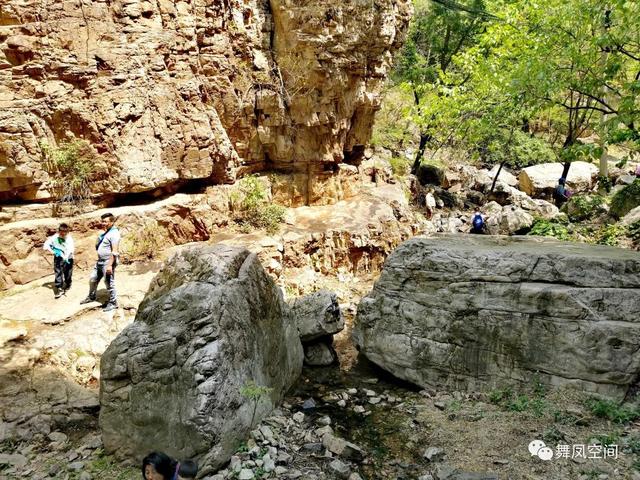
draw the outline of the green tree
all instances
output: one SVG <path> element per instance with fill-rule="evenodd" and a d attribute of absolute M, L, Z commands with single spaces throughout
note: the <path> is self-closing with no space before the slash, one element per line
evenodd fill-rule
<path fill-rule="evenodd" d="M 465 2 L 416 0 L 414 18 L 404 47 L 398 60 L 392 78 L 397 83 L 406 83 L 412 91 L 418 116 L 425 121 L 420 123 L 420 141 L 412 169 L 412 174 L 417 171 L 427 145 L 433 138 L 429 131 L 430 124 L 437 119 L 433 108 L 442 92 L 441 88 L 443 76 L 452 65 L 454 57 L 471 43 L 483 27 L 483 21 L 487 16 L 484 5 L 484 0 L 470 0 Z"/>

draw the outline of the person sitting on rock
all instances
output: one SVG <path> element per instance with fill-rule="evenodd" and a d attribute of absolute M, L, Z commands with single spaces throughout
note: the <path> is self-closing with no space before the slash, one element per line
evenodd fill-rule
<path fill-rule="evenodd" d="M 96 301 L 97 286 L 104 276 L 109 296 L 107 303 L 103 305 L 104 312 L 108 312 L 117 309 L 117 304 L 115 278 L 115 269 L 118 264 L 119 253 L 118 248 L 121 238 L 120 232 L 115 225 L 115 216 L 111 213 L 105 213 L 101 217 L 103 223 L 104 231 L 98 238 L 96 242 L 96 248 L 98 259 L 90 279 L 90 290 L 88 296 L 80 304 L 84 304 Z"/>
<path fill-rule="evenodd" d="M 192 460 L 185 460 L 182 462 L 178 463 L 176 475 L 174 480 L 186 480 L 195 479 L 197 475 L 198 470 L 197 463 Z"/>
<path fill-rule="evenodd" d="M 176 470 L 176 462 L 174 461 L 167 455 L 162 452 L 151 452 L 143 459 L 142 466 L 142 470 L 143 480 L 173 480 Z"/>
<path fill-rule="evenodd" d="M 74 259 L 74 242 L 71 235 L 69 226 L 65 223 L 60 223 L 57 233 L 47 238 L 43 246 L 43 250 L 51 252 L 54 256 L 54 263 L 53 261 L 55 286 L 54 295 L 57 299 L 71 288 Z"/>
<path fill-rule="evenodd" d="M 485 225 L 484 220 L 480 212 L 476 211 L 472 219 L 472 225 L 471 232 L 469 233 L 478 234 L 483 234 L 485 230 Z"/>
<path fill-rule="evenodd" d="M 565 184 L 567 180 L 563 177 L 559 179 L 558 184 L 554 192 L 554 197 L 556 205 L 559 209 L 570 197 L 571 193 Z"/>

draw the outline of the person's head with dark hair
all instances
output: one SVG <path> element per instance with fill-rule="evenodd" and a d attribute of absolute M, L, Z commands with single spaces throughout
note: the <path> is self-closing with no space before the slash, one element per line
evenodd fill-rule
<path fill-rule="evenodd" d="M 192 460 L 185 460 L 182 462 L 180 462 L 178 472 L 178 479 L 180 480 L 195 479 L 198 471 L 198 467 L 196 462 Z"/>
<path fill-rule="evenodd" d="M 102 214 L 100 218 L 101 218 L 105 230 L 111 228 L 114 224 L 116 219 L 114 215 L 110 212 L 109 212 Z"/>
<path fill-rule="evenodd" d="M 142 470 L 143 480 L 172 480 L 175 472 L 175 462 L 167 455 L 161 452 L 151 452 L 143 459 Z"/>
<path fill-rule="evenodd" d="M 65 223 L 61 223 L 58 228 L 58 236 L 64 239 L 66 237 L 70 230 L 69 225 Z"/>

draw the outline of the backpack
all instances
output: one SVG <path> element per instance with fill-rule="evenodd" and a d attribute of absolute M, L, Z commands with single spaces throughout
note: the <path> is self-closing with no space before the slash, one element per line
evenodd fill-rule
<path fill-rule="evenodd" d="M 480 214 L 476 214 L 473 219 L 472 222 L 474 229 L 479 230 L 483 229 L 484 222 L 482 217 Z"/>

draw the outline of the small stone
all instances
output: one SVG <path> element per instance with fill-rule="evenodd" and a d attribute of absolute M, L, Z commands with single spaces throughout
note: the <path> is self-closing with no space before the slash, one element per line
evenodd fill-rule
<path fill-rule="evenodd" d="M 367 397 L 374 397 L 376 394 L 376 392 L 371 390 L 365 389 L 364 392 Z"/>
<path fill-rule="evenodd" d="M 87 472 L 82 472 L 79 477 L 79 480 L 92 480 L 92 475 Z"/>
<path fill-rule="evenodd" d="M 509 463 L 509 461 L 505 459 L 497 459 L 492 463 L 499 465 L 508 465 Z"/>
<path fill-rule="evenodd" d="M 0 454 L 0 465 L 9 465 L 15 467 L 22 467 L 26 466 L 27 462 L 27 458 L 25 456 L 18 454 Z"/>
<path fill-rule="evenodd" d="M 288 471 L 287 468 L 281 466 L 277 466 L 275 469 L 275 473 L 277 477 L 279 477 L 286 473 Z"/>
<path fill-rule="evenodd" d="M 294 422 L 295 420 L 297 423 L 301 423 L 303 422 L 305 418 L 305 414 L 302 412 L 298 412 L 293 415 Z"/>
<path fill-rule="evenodd" d="M 445 410 L 446 406 L 447 405 L 443 402 L 434 402 L 434 406 L 440 410 Z"/>
<path fill-rule="evenodd" d="M 323 447 L 322 443 L 316 442 L 310 442 L 312 443 L 307 443 L 303 445 L 303 449 L 308 451 L 315 452 L 321 452 L 323 448 Z"/>
<path fill-rule="evenodd" d="M 348 479 L 351 472 L 350 467 L 346 464 L 338 459 L 336 459 L 329 464 L 330 469 L 340 478 Z"/>
<path fill-rule="evenodd" d="M 291 460 L 292 456 L 285 452 L 280 452 L 278 455 L 277 459 L 277 463 L 284 464 L 288 464 Z"/>
<path fill-rule="evenodd" d="M 74 471 L 79 471 L 83 469 L 84 467 L 84 462 L 79 461 L 77 462 L 73 462 L 68 465 L 68 469 Z"/>
<path fill-rule="evenodd" d="M 54 431 L 49 434 L 48 437 L 52 442 L 60 443 L 64 443 L 68 440 L 68 436 L 62 432 Z"/>
<path fill-rule="evenodd" d="M 268 426 L 264 425 L 260 427 L 260 431 L 264 438 L 266 440 L 270 442 L 274 441 L 274 435 L 272 430 Z"/>
<path fill-rule="evenodd" d="M 325 416 L 320 417 L 317 422 L 318 424 L 327 426 L 330 425 L 331 425 L 331 419 L 330 417 L 325 415 Z"/>
<path fill-rule="evenodd" d="M 230 470 L 237 472 L 240 471 L 242 463 L 241 459 L 237 456 L 235 455 L 231 457 L 229 466 Z"/>
<path fill-rule="evenodd" d="M 434 462 L 438 461 L 442 459 L 444 455 L 444 451 L 440 448 L 436 447 L 431 447 L 427 448 L 423 455 L 423 458 L 430 462 Z"/>
<path fill-rule="evenodd" d="M 369 403 L 375 405 L 380 403 L 381 402 L 381 398 L 379 397 L 370 397 L 368 401 Z"/>
<path fill-rule="evenodd" d="M 351 395 L 356 395 L 357 393 L 357 389 L 355 388 L 351 388 L 347 390 L 347 393 Z"/>
<path fill-rule="evenodd" d="M 263 470 L 268 473 L 276 469 L 275 463 L 269 454 L 265 454 L 263 458 L 262 457 L 263 465 Z"/>
<path fill-rule="evenodd" d="M 333 430 L 331 426 L 327 425 L 326 426 L 316 429 L 314 433 L 319 437 L 322 438 L 326 433 L 332 434 Z"/>
<path fill-rule="evenodd" d="M 248 469 L 242 469 L 239 474 L 238 477 L 239 480 L 251 480 L 254 478 L 254 474 L 252 470 Z"/>
<path fill-rule="evenodd" d="M 342 399 L 337 402 L 337 405 L 342 408 L 346 407 L 346 401 Z"/>
<path fill-rule="evenodd" d="M 348 479 L 349 480 L 362 480 L 362 478 L 359 474 L 354 472 L 353 474 L 352 472 Z"/>
<path fill-rule="evenodd" d="M 322 443 L 327 450 L 343 458 L 359 462 L 364 459 L 364 451 L 356 445 L 341 438 L 337 437 L 330 433 L 326 433 L 322 439 Z"/>
<path fill-rule="evenodd" d="M 303 410 L 310 410 L 316 408 L 316 403 L 313 398 L 308 398 L 310 399 L 305 400 L 302 406 Z"/>
<path fill-rule="evenodd" d="M 365 412 L 365 408 L 362 406 L 358 405 L 354 407 L 354 412 L 357 413 L 363 413 Z"/>

